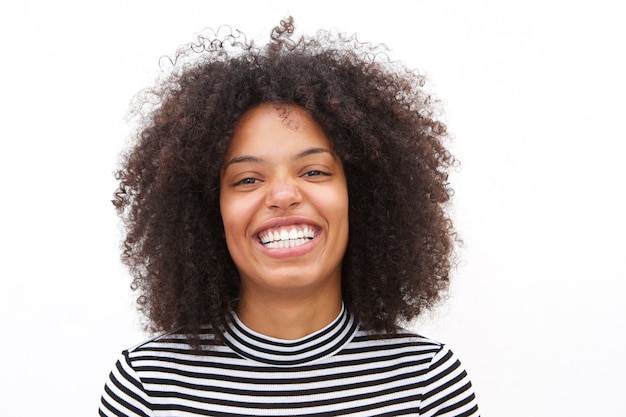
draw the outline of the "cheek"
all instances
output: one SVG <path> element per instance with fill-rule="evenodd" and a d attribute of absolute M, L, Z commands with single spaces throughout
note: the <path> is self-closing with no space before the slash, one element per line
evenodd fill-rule
<path fill-rule="evenodd" d="M 347 189 L 344 188 L 341 196 L 338 200 L 338 205 L 336 208 L 338 215 L 340 212 L 340 218 L 341 226 L 345 235 L 345 240 L 344 244 L 347 246 L 348 239 L 349 235 L 349 199 Z"/>
<path fill-rule="evenodd" d="M 229 235 L 232 235 L 237 227 L 236 219 L 240 217 L 240 216 L 237 212 L 238 207 L 230 198 L 226 197 L 222 197 L 220 200 L 220 212 L 224 229 L 224 232 L 227 239 L 228 240 Z"/>
<path fill-rule="evenodd" d="M 236 266 L 238 270 L 241 262 L 241 252 L 243 248 L 243 237 L 245 233 L 245 223 L 241 217 L 241 214 L 237 212 L 237 205 L 226 199 L 222 199 L 220 202 L 220 207 L 225 240 L 228 252 Z"/>
<path fill-rule="evenodd" d="M 225 235 L 227 239 L 227 244 L 229 239 L 239 239 L 244 237 L 248 228 L 253 221 L 254 216 L 256 212 L 255 206 L 249 198 L 235 198 L 227 194 L 220 200 L 220 211 Z"/>
<path fill-rule="evenodd" d="M 343 187 L 338 187 L 323 195 L 318 195 L 320 203 L 324 205 L 324 209 L 334 229 L 343 233 L 348 233 L 348 212 L 349 208 L 347 190 Z"/>
<path fill-rule="evenodd" d="M 343 216 L 347 217 L 348 209 L 348 195 L 347 190 L 345 186 L 341 186 L 334 190 L 332 194 L 328 196 L 328 201 L 332 203 L 333 208 L 336 212 L 338 216 Z"/>

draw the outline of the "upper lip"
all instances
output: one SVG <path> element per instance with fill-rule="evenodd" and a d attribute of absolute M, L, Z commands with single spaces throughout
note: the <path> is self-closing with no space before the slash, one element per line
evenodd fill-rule
<path fill-rule="evenodd" d="M 254 232 L 254 236 L 258 237 L 259 233 L 269 229 L 277 228 L 286 226 L 299 224 L 302 225 L 309 225 L 315 227 L 316 229 L 320 229 L 319 225 L 311 220 L 303 217 L 297 216 L 288 216 L 290 217 L 273 218 L 269 220 L 262 223 Z"/>

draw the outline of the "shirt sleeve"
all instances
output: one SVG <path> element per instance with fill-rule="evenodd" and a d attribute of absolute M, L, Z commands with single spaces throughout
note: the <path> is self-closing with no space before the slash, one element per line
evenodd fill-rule
<path fill-rule="evenodd" d="M 479 417 L 479 412 L 472 384 L 465 370 L 454 354 L 444 345 L 433 358 L 425 377 L 419 416 L 435 417 Z"/>
<path fill-rule="evenodd" d="M 151 411 L 149 399 L 141 381 L 133 367 L 129 358 L 128 351 L 124 351 L 121 358 L 117 361 L 104 387 L 99 410 L 99 415 L 103 417 L 117 416 L 138 417 L 150 417 L 153 415 Z"/>

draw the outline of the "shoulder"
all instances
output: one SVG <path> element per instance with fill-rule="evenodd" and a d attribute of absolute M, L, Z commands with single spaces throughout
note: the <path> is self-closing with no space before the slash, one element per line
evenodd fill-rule
<path fill-rule="evenodd" d="M 183 332 L 177 330 L 162 334 L 133 346 L 123 351 L 122 355 L 131 366 L 135 367 L 138 363 L 148 361 L 169 361 L 176 362 L 182 360 L 193 360 L 196 358 L 210 356 L 220 351 L 221 343 L 210 329 L 203 329 L 199 335 L 201 343 L 199 348 L 194 349 L 190 344 L 188 336 Z"/>
<path fill-rule="evenodd" d="M 373 366 L 384 367 L 390 366 L 409 367 L 417 374 L 424 375 L 428 370 L 435 357 L 447 348 L 444 344 L 408 331 L 400 331 L 391 333 L 363 330 L 359 330 L 339 354 L 343 360 L 355 361 L 359 363 L 369 363 Z"/>
<path fill-rule="evenodd" d="M 478 416 L 478 408 L 472 385 L 468 375 L 458 358 L 447 345 L 408 331 L 400 330 L 392 334 L 368 331 L 358 331 L 352 341 L 342 353 L 349 356 L 357 364 L 364 364 L 382 371 L 399 370 L 405 378 L 409 378 L 420 401 L 420 415 L 440 415 L 436 413 L 455 413 L 451 415 Z"/>
<path fill-rule="evenodd" d="M 407 357 L 424 365 L 424 370 L 427 375 L 447 375 L 451 373 L 455 373 L 459 375 L 466 375 L 460 361 L 448 345 L 406 330 L 399 330 L 398 332 L 390 334 L 378 332 L 366 331 L 359 331 L 355 336 L 351 345 L 352 348 L 370 351 L 383 351 L 391 355 Z"/>
<path fill-rule="evenodd" d="M 189 350 L 188 339 L 186 335 L 178 329 L 167 333 L 161 334 L 137 344 L 125 350 L 125 352 L 134 353 L 156 350 L 167 350 L 172 349 L 185 350 Z"/>
<path fill-rule="evenodd" d="M 370 347 L 376 349 L 401 349 L 405 348 L 416 352 L 420 352 L 426 355 L 433 355 L 444 348 L 444 344 L 412 332 L 401 330 L 395 333 L 389 333 L 363 330 L 359 330 L 356 334 L 352 342 L 353 345 L 365 348 Z"/>
<path fill-rule="evenodd" d="M 349 353 L 357 354 L 365 358 L 377 358 L 386 362 L 391 361 L 397 361 L 410 365 L 419 371 L 422 387 L 426 391 L 441 384 L 458 384 L 471 386 L 467 373 L 455 353 L 445 344 L 406 330 L 400 330 L 391 334 L 368 331 L 358 331 L 352 342 L 348 347 Z"/>

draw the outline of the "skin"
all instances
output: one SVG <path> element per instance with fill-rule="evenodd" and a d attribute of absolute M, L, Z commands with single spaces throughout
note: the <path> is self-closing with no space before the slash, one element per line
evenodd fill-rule
<path fill-rule="evenodd" d="M 303 109 L 297 106 L 286 106 L 287 116 L 272 105 L 262 104 L 244 114 L 237 126 L 230 142 L 222 171 L 220 190 L 220 207 L 228 250 L 238 270 L 241 282 L 241 291 L 237 311 L 239 319 L 254 331 L 277 338 L 291 340 L 301 338 L 326 326 L 336 318 L 341 308 L 341 266 L 348 239 L 348 197 L 346 180 L 341 161 L 334 153 L 330 141 L 321 128 Z M 268 241 L 276 238 L 273 234 L 292 232 L 308 236 L 299 239 L 294 247 L 270 247 L 289 245 L 285 243 L 262 244 L 261 239 Z"/>

